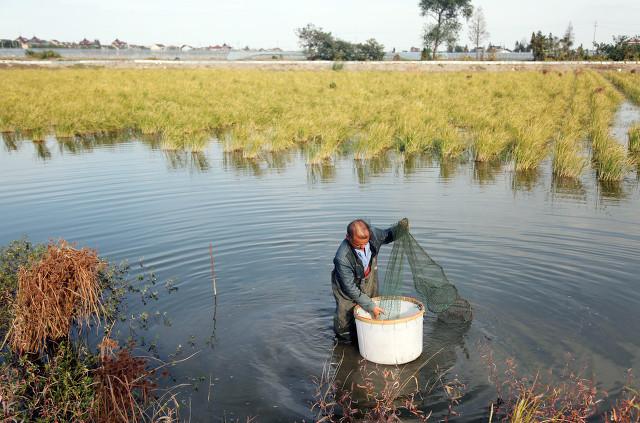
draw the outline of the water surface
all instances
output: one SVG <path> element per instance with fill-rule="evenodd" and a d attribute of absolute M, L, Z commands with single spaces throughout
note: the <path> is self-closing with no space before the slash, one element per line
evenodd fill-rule
<path fill-rule="evenodd" d="M 418 373 L 424 382 L 437 366 L 468 385 L 460 421 L 477 420 L 496 393 L 489 385 L 480 347 L 489 346 L 498 357 L 515 356 L 524 372 L 562 365 L 569 351 L 596 376 L 602 388 L 617 392 L 628 367 L 640 368 L 640 287 L 640 196 L 635 173 L 619 184 L 598 184 L 589 171 L 579 183 L 553 180 L 546 162 L 538 172 L 515 175 L 508 166 L 443 163 L 417 156 L 404 161 L 389 157 L 366 163 L 355 162 L 349 157 L 338 158 L 334 166 L 307 166 L 300 151 L 265 157 L 259 161 L 244 161 L 240 154 L 225 155 L 214 142 L 204 154 L 166 153 L 136 139 L 116 143 L 15 141 L 6 136 L 0 154 L 0 244 L 25 235 L 37 243 L 60 237 L 94 248 L 111 261 L 129 260 L 155 270 L 160 281 L 175 278 L 178 291 L 149 303 L 144 311 L 166 313 L 172 326 L 165 326 L 162 319 L 151 319 L 145 346 L 155 345 L 164 358 L 181 346 L 181 358 L 200 350 L 198 355 L 171 370 L 176 382 L 196 384 L 199 390 L 187 389 L 193 422 L 252 414 L 262 421 L 308 420 L 314 389 L 310 377 L 319 374 L 333 347 L 330 276 L 333 255 L 344 235 L 347 222 L 361 216 L 382 227 L 408 216 L 412 233 L 474 306 L 475 318 L 471 327 L 448 327 L 426 316 L 423 358 L 436 357 Z M 219 304 L 214 328 L 208 243 L 214 244 Z M 357 370 L 358 351 L 348 346 L 337 351 L 345 356 L 342 372 Z M 441 393 L 436 392 L 424 399 L 424 406 L 444 410 Z M 381 271 L 391 248 L 385 246 L 380 259 Z M 143 311 L 141 304 L 132 300 L 132 315 Z"/>

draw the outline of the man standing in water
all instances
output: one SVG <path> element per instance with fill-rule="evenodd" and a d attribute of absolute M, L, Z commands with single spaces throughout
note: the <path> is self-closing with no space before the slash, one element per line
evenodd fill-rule
<path fill-rule="evenodd" d="M 334 266 L 332 273 L 332 288 L 336 303 L 336 309 L 334 317 L 334 330 L 339 340 L 350 340 L 355 334 L 355 322 L 353 314 L 353 308 L 357 304 L 370 313 L 377 319 L 385 311 L 370 299 L 378 295 L 377 262 L 377 256 L 381 246 L 395 241 L 401 233 L 408 231 L 408 221 L 405 217 L 397 225 L 385 230 L 368 225 L 365 221 L 360 219 L 352 221 L 347 228 L 347 235 L 340 245 L 333 260 Z"/>

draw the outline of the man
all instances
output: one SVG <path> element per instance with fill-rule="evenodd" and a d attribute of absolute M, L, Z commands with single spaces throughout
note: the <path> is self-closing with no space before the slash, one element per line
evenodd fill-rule
<path fill-rule="evenodd" d="M 347 235 L 340 245 L 334 258 L 334 269 L 332 273 L 332 288 L 336 303 L 336 309 L 334 317 L 334 330 L 339 340 L 350 340 L 355 335 L 355 322 L 352 309 L 358 304 L 376 319 L 385 311 L 370 299 L 378 295 L 377 264 L 377 256 L 381 246 L 395 241 L 400 235 L 408 230 L 408 221 L 405 217 L 396 225 L 388 229 L 384 230 L 370 226 L 364 221 L 360 219 L 352 221 L 347 228 Z"/>

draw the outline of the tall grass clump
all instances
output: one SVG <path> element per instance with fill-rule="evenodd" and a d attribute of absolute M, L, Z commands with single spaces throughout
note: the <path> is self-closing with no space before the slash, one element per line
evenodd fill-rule
<path fill-rule="evenodd" d="M 586 119 L 589 113 L 588 105 L 590 90 L 590 86 L 587 79 L 582 72 L 574 72 L 572 76 L 573 82 L 568 100 L 564 119 L 560 121 L 557 130 L 554 147 L 552 165 L 553 173 L 556 177 L 568 179 L 576 179 L 581 175 L 588 162 L 583 152 L 583 141 L 586 137 Z"/>
<path fill-rule="evenodd" d="M 628 134 L 628 148 L 630 153 L 634 155 L 640 155 L 640 125 L 635 125 L 629 129 Z"/>
<path fill-rule="evenodd" d="M 598 74 L 592 73 L 591 78 L 597 86 L 593 90 L 590 97 L 590 133 L 592 149 L 592 157 L 599 180 L 604 181 L 620 181 L 631 168 L 631 162 L 624 149 L 610 134 L 610 127 L 617 109 L 622 100 L 622 95 L 617 92 L 606 79 Z"/>
<path fill-rule="evenodd" d="M 619 89 L 632 101 L 636 104 L 640 106 L 640 74 L 636 73 L 622 72 L 607 72 L 603 74 L 609 81 Z"/>
<path fill-rule="evenodd" d="M 579 138 L 575 135 L 565 134 L 555 141 L 552 167 L 554 175 L 563 178 L 576 178 L 580 176 L 587 164 L 585 157 L 581 155 L 581 151 L 579 145 L 576 141 Z"/>
<path fill-rule="evenodd" d="M 11 329 L 10 344 L 13 350 L 19 353 L 41 353 L 46 349 L 48 341 L 58 341 L 69 336 L 72 323 L 82 326 L 89 324 L 91 318 L 100 318 L 103 314 L 101 299 L 101 289 L 98 273 L 105 265 L 99 260 L 96 252 L 87 248 L 76 249 L 64 241 L 49 245 L 41 260 L 28 268 L 21 268 L 18 273 L 18 287 L 15 305 L 15 314 Z"/>

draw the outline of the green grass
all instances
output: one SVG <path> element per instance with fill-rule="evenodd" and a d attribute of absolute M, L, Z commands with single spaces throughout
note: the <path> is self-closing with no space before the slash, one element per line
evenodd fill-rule
<path fill-rule="evenodd" d="M 630 153 L 634 155 L 640 155 L 640 124 L 637 124 L 628 130 L 628 148 Z"/>

